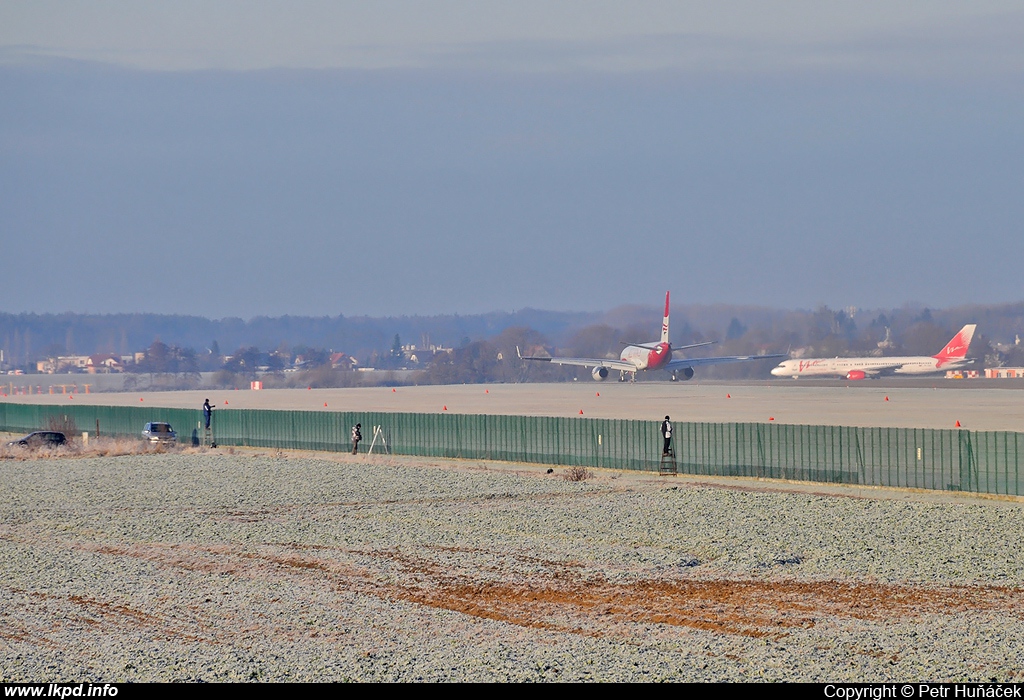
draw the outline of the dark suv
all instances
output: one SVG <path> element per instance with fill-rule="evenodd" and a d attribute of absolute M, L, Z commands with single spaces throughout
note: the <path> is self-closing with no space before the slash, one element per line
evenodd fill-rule
<path fill-rule="evenodd" d="M 55 431 L 35 431 L 19 439 L 6 443 L 10 447 L 22 447 L 31 448 L 54 447 L 65 445 L 67 441 L 63 433 Z"/>

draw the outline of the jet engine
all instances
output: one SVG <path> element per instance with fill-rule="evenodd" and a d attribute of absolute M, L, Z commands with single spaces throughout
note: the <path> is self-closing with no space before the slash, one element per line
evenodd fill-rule
<path fill-rule="evenodd" d="M 848 380 L 861 380 L 865 379 L 866 375 L 864 371 L 858 370 L 852 370 L 847 373 L 846 378 Z"/>
<path fill-rule="evenodd" d="M 692 367 L 686 367 L 679 370 L 673 371 L 671 374 L 671 380 L 676 381 L 680 379 L 684 380 L 688 380 L 692 378 L 694 374 L 694 371 Z"/>
<path fill-rule="evenodd" d="M 608 378 L 609 372 L 608 367 L 599 366 L 592 369 L 592 376 L 594 380 L 598 381 L 602 381 Z"/>

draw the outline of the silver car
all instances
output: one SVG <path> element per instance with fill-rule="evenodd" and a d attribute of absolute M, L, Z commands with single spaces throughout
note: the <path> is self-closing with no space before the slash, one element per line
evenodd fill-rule
<path fill-rule="evenodd" d="M 171 444 L 175 444 L 177 440 L 177 435 L 170 424 L 165 422 L 150 422 L 145 425 L 143 432 L 144 437 L 149 443 Z"/>

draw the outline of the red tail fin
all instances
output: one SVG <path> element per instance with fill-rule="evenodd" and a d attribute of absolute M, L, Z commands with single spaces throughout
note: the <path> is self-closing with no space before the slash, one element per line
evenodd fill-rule
<path fill-rule="evenodd" d="M 661 338 L 661 343 L 668 343 L 669 329 L 669 293 L 667 290 L 666 294 L 665 309 L 662 329 Z"/>
<path fill-rule="evenodd" d="M 963 359 L 967 353 L 976 328 L 976 324 L 968 324 L 963 327 L 935 357 L 941 362 L 959 359 Z"/>

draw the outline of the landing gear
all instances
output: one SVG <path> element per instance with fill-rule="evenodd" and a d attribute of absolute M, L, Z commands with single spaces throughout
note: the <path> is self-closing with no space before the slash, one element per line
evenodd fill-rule
<path fill-rule="evenodd" d="M 619 382 L 625 382 L 626 380 L 625 375 L 625 371 L 620 371 Z"/>
<path fill-rule="evenodd" d="M 674 382 L 678 381 L 678 376 L 676 372 L 672 371 L 670 375 L 670 379 Z"/>

